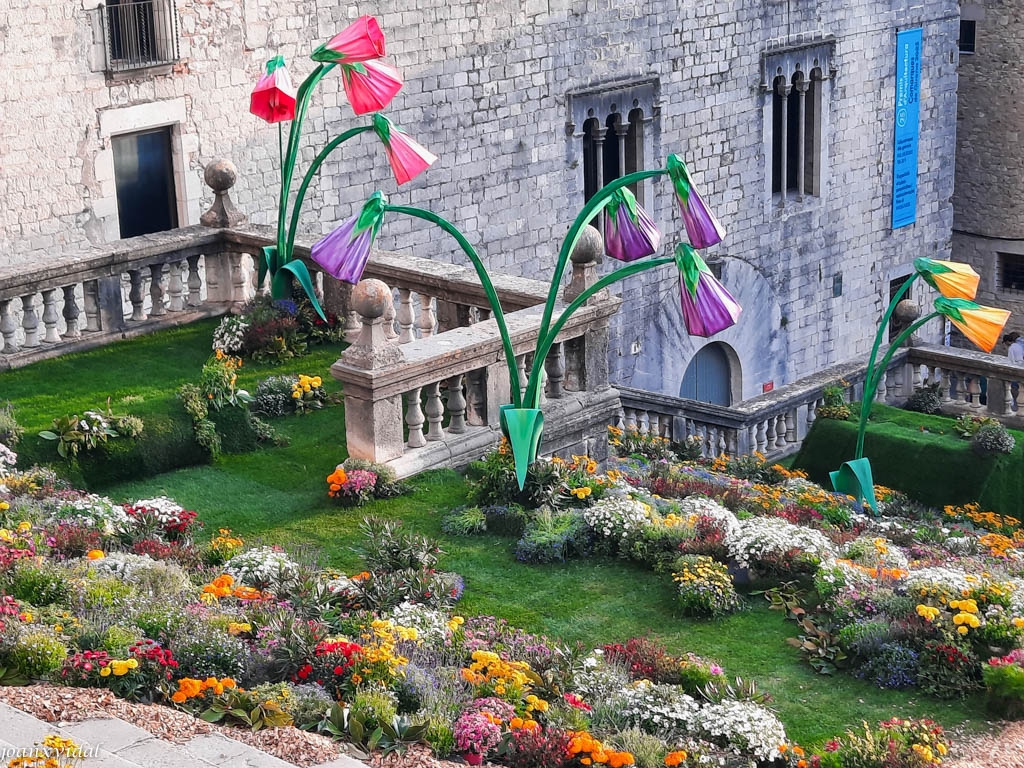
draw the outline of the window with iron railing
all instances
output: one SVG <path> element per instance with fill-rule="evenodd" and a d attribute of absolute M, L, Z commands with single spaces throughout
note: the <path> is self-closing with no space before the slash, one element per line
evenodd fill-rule
<path fill-rule="evenodd" d="M 178 60 L 178 44 L 174 0 L 111 0 L 108 4 L 99 8 L 102 18 L 104 45 L 107 71 L 114 73 L 171 64 Z"/>

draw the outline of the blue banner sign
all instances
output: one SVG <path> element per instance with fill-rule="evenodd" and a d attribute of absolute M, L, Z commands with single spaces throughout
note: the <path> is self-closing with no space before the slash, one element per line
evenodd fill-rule
<path fill-rule="evenodd" d="M 916 219 L 918 175 L 920 86 L 923 37 L 922 29 L 918 28 L 899 32 L 897 36 L 893 187 L 892 216 L 892 228 L 896 229 L 914 223 Z"/>

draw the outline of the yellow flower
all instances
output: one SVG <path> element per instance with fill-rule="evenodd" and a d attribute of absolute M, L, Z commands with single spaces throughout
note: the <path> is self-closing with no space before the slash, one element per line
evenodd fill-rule
<path fill-rule="evenodd" d="M 570 490 L 570 493 L 576 497 L 581 500 L 588 497 L 592 494 L 592 489 L 588 486 L 582 486 L 584 487 L 575 488 Z"/>
<path fill-rule="evenodd" d="M 103 677 L 107 677 L 111 674 L 111 670 L 109 666 L 105 667 L 103 667 L 100 671 L 100 676 Z"/>

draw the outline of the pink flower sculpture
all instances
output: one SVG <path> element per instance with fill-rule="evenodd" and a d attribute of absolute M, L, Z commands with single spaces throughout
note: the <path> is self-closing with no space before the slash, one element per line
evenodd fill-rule
<path fill-rule="evenodd" d="M 385 45 L 384 36 L 376 19 L 370 16 L 362 16 L 313 52 L 311 59 L 319 62 L 352 64 L 382 57 L 385 53 Z"/>
<path fill-rule="evenodd" d="M 675 257 L 680 273 L 681 301 L 684 320 L 688 333 L 695 336 L 709 337 L 732 326 L 738 321 L 742 308 L 712 273 L 693 246 L 684 243 L 676 246 Z"/>
<path fill-rule="evenodd" d="M 376 61 L 368 61 L 350 65 L 342 65 L 342 81 L 348 99 L 356 115 L 379 111 L 387 106 L 402 87 L 403 83 L 397 70 L 389 66 Z"/>
<path fill-rule="evenodd" d="M 250 102 L 250 112 L 269 123 L 274 123 L 294 119 L 296 106 L 296 88 L 294 87 L 282 56 L 277 56 L 267 62 L 265 71 L 252 92 Z"/>
<path fill-rule="evenodd" d="M 604 209 L 605 223 L 605 249 L 608 255 L 621 261 L 631 262 L 652 254 L 657 251 L 660 244 L 661 236 L 654 222 L 649 215 L 638 203 L 628 188 L 623 187 L 613 193 Z"/>
<path fill-rule="evenodd" d="M 320 266 L 329 274 L 337 279 L 354 285 L 358 283 L 367 263 L 373 243 L 382 223 L 384 211 L 387 201 L 383 194 L 378 191 L 366 202 L 358 215 L 352 217 L 314 245 L 311 250 L 311 259 Z"/>
<path fill-rule="evenodd" d="M 702 249 L 721 242 L 725 236 L 725 230 L 715 216 L 708 208 L 694 186 L 686 165 L 675 155 L 669 155 L 667 163 L 667 168 L 678 198 L 684 223 L 690 243 L 696 248 Z"/>
<path fill-rule="evenodd" d="M 387 156 L 398 184 L 404 184 L 417 176 L 436 161 L 437 157 L 410 137 L 382 114 L 376 112 L 373 116 L 373 127 L 378 136 L 384 144 Z"/>

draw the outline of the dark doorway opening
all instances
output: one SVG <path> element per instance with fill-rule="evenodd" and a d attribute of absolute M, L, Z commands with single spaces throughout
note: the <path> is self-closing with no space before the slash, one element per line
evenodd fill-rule
<path fill-rule="evenodd" d="M 125 238 L 172 229 L 178 226 L 171 147 L 171 127 L 112 137 L 112 141 L 120 237 Z"/>

